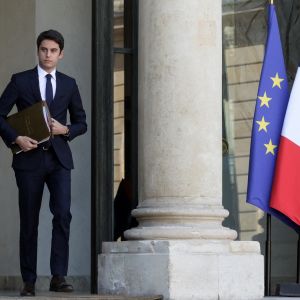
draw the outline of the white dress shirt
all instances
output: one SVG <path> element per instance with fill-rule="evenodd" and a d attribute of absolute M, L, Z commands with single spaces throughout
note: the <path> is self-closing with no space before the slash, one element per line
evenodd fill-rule
<path fill-rule="evenodd" d="M 44 101 L 46 100 L 46 82 L 47 80 L 46 75 L 49 74 L 38 65 L 37 67 L 38 71 L 39 87 L 41 96 Z M 50 74 L 52 75 L 51 80 L 53 92 L 53 99 L 54 99 L 56 91 L 56 69 L 54 69 Z"/>

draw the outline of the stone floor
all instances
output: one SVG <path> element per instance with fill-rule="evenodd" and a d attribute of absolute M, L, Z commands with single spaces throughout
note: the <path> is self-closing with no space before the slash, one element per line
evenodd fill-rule
<path fill-rule="evenodd" d="M 264 300 L 287 300 L 300 299 L 300 297 L 277 297 L 271 296 L 273 297 L 264 297 Z"/>
<path fill-rule="evenodd" d="M 96 295 L 73 293 L 68 294 L 60 293 L 42 292 L 38 292 L 35 297 L 26 297 L 26 299 L 43 300 L 71 300 L 69 299 L 76 300 L 160 300 L 164 299 L 160 296 L 132 297 L 117 296 L 103 295 Z M 0 291 L 0 300 L 24 300 L 24 298 L 19 296 L 18 292 L 14 291 Z M 264 297 L 263 300 L 285 300 L 300 299 L 300 297 L 277 297 L 271 296 L 273 297 Z"/>
<path fill-rule="evenodd" d="M 76 300 L 160 300 L 164 299 L 160 296 L 156 296 L 134 297 L 122 296 L 100 295 L 96 295 L 76 293 L 70 293 L 68 294 L 64 293 L 42 292 L 37 292 L 35 297 L 26 297 L 26 299 L 45 300 L 71 300 L 69 299 Z M 24 297 L 20 297 L 18 292 L 14 291 L 0 291 L 0 300 L 24 300 Z"/>
<path fill-rule="evenodd" d="M 163 300 L 162 296 L 134 297 L 114 296 L 104 295 L 100 295 L 78 294 L 75 293 L 71 294 L 65 294 L 46 292 L 37 293 L 36 297 L 26 297 L 26 299 L 43 300 L 71 300 L 69 299 L 76 300 Z M 19 296 L 17 292 L 6 292 L 8 291 L 2 292 L 0 290 L 0 300 L 24 300 L 24 298 Z M 263 300 L 285 300 L 300 299 L 300 297 L 277 297 L 271 296 L 273 297 L 264 297 Z"/>

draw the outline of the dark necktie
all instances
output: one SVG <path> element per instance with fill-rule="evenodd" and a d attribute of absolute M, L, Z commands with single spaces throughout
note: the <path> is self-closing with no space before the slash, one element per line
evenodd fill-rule
<path fill-rule="evenodd" d="M 53 100 L 53 90 L 51 80 L 52 77 L 51 74 L 47 74 L 46 77 L 47 78 L 46 85 L 46 101 L 48 106 L 50 106 Z"/>

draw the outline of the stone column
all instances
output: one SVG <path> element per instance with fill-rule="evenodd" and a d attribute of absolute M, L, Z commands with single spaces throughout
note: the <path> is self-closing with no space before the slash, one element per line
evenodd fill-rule
<path fill-rule="evenodd" d="M 100 292 L 122 293 L 134 295 L 163 294 L 165 299 L 179 300 L 202 299 L 258 299 L 263 296 L 263 259 L 260 253 L 259 244 L 255 242 L 232 242 L 236 237 L 236 232 L 221 225 L 228 213 L 222 205 L 222 62 L 221 1 L 189 0 L 144 0 L 139 2 L 140 15 L 139 30 L 139 190 L 140 204 L 133 212 L 140 225 L 125 232 L 125 237 L 131 241 L 115 243 L 104 243 L 99 262 L 99 288 Z"/>
<path fill-rule="evenodd" d="M 234 239 L 237 233 L 221 226 L 222 221 L 229 214 L 222 206 L 222 83 L 222 66 L 221 5 L 220 1 L 200 1 L 148 0 L 140 1 L 139 46 L 139 160 L 140 206 L 132 213 L 139 221 L 140 227 L 126 232 L 127 239 L 192 239 L 196 238 L 215 239 Z"/>

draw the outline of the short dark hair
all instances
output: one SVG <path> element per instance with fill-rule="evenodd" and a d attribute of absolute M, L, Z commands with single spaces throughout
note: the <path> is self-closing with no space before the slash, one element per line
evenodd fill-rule
<path fill-rule="evenodd" d="M 40 44 L 41 44 L 43 40 L 52 40 L 56 42 L 59 46 L 61 52 L 62 51 L 64 47 L 64 39 L 62 35 L 62 34 L 55 30 L 51 29 L 40 33 L 37 39 L 37 47 L 39 50 Z"/>

